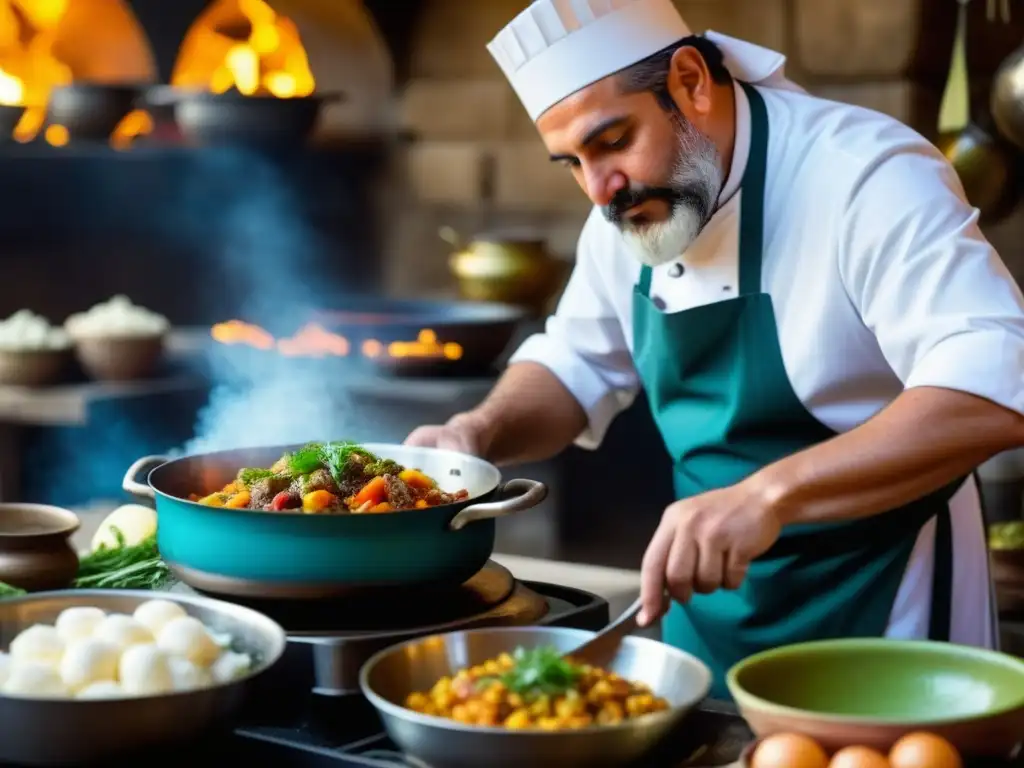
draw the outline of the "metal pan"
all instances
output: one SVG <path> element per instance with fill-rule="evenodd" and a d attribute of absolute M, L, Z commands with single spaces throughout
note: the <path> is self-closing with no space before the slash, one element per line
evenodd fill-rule
<path fill-rule="evenodd" d="M 63 609 L 74 606 L 94 606 L 109 612 L 132 613 L 137 606 L 156 597 L 174 601 L 213 630 L 230 634 L 243 650 L 256 658 L 256 667 L 248 676 L 230 683 L 187 692 L 137 698 L 83 701 L 62 699 L 31 699 L 0 696 L 0 763 L 26 765 L 75 765 L 94 764 L 153 748 L 187 742 L 218 726 L 227 726 L 244 703 L 249 684 L 279 660 L 287 646 L 284 630 L 272 620 L 251 609 L 199 596 L 107 589 L 48 592 L 0 600 L 0 647 L 6 649 L 19 632 L 36 623 L 52 624 Z"/>
<path fill-rule="evenodd" d="M 711 673 L 703 663 L 683 651 L 650 639 L 628 635 L 608 669 L 627 679 L 643 682 L 669 701 L 671 709 L 611 726 L 597 726 L 565 731 L 514 730 L 466 725 L 448 719 L 420 714 L 402 706 L 408 693 L 429 690 L 438 679 L 520 647 L 552 646 L 566 653 L 594 636 L 590 631 L 559 627 L 472 629 L 419 639 L 393 646 L 371 657 L 360 671 L 360 685 L 364 694 L 379 713 L 390 737 L 404 752 L 436 768 L 475 768 L 484 764 L 492 768 L 565 768 L 638 765 L 675 728 L 679 721 L 705 698 L 711 686 Z"/>
<path fill-rule="evenodd" d="M 492 373 L 496 363 L 509 346 L 514 334 L 529 314 L 524 308 L 493 302 L 453 302 L 377 299 L 359 301 L 349 299 L 340 310 L 317 313 L 312 320 L 335 333 L 343 335 L 352 342 L 352 349 L 371 365 L 394 375 L 418 375 L 443 374 L 476 375 Z M 444 357 L 396 356 L 386 353 L 392 342 L 402 343 L 416 340 L 423 331 L 434 332 L 440 344 L 453 343 L 459 346 L 459 356 L 454 359 Z M 371 357 L 364 353 L 365 342 L 379 342 L 381 353 Z"/>
<path fill-rule="evenodd" d="M 158 545 L 164 559 L 182 581 L 197 589 L 217 594 L 275 599 L 319 599 L 348 596 L 357 591 L 390 590 L 402 587 L 460 585 L 482 569 L 493 552 L 496 518 L 534 507 L 548 495 L 545 484 L 517 478 L 503 483 L 499 469 L 482 459 L 450 451 L 385 444 L 364 444 L 367 450 L 429 474 L 444 491 L 469 490 L 467 501 L 430 508 L 371 515 L 310 515 L 208 507 L 188 500 L 189 494 L 215 491 L 232 481 L 241 467 L 270 467 L 284 452 L 297 449 L 298 445 L 224 451 L 171 460 L 153 455 L 135 461 L 124 476 L 123 488 L 131 494 L 154 501 L 158 517 Z M 146 473 L 145 484 L 137 479 Z"/>
<path fill-rule="evenodd" d="M 172 109 L 177 127 L 186 138 L 204 144 L 230 144 L 262 147 L 297 146 L 304 144 L 314 132 L 323 108 L 327 104 L 343 100 L 343 94 L 315 94 L 301 97 L 281 98 L 269 95 L 244 95 L 236 91 L 217 93 L 200 89 L 189 89 L 160 84 L 147 90 L 144 97 L 147 104 L 158 109 Z"/>
<path fill-rule="evenodd" d="M 277 340 L 279 346 L 313 326 L 341 337 L 347 342 L 347 354 L 318 356 L 289 352 L 289 372 L 299 364 L 310 368 L 309 375 L 341 375 L 335 371 L 352 367 L 372 373 L 382 373 L 392 376 L 492 376 L 528 314 L 523 308 L 498 303 L 403 300 L 381 298 L 351 299 L 339 301 L 340 309 L 314 312 L 286 325 L 271 317 L 244 318 L 264 329 Z M 203 330 L 200 335 L 205 343 L 213 344 L 211 360 L 223 360 L 227 369 L 236 372 L 249 372 L 257 377 L 278 371 L 274 358 L 281 352 L 275 348 L 265 349 L 239 344 L 220 344 L 209 339 L 209 334 Z M 392 355 L 392 345 L 408 347 L 426 333 L 437 341 L 423 352 L 404 355 Z M 456 345 L 456 355 L 443 354 L 450 343 Z"/>

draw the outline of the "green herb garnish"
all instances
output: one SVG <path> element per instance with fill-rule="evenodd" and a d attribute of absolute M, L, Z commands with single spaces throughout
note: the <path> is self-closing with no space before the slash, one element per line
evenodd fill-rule
<path fill-rule="evenodd" d="M 137 545 L 127 546 L 121 530 L 113 527 L 112 531 L 118 543 L 116 547 L 102 547 L 80 559 L 78 573 L 72 586 L 80 588 L 141 589 L 160 589 L 170 582 L 172 578 L 168 567 L 161 558 L 157 547 L 155 535 L 148 537 Z"/>
<path fill-rule="evenodd" d="M 26 590 L 1 582 L 0 583 L 0 599 L 8 597 L 17 597 L 27 594 Z"/>
<path fill-rule="evenodd" d="M 560 695 L 572 690 L 582 675 L 582 669 L 566 660 L 558 650 L 552 647 L 540 647 L 532 649 L 517 648 L 514 655 L 515 666 L 508 672 L 497 678 L 509 691 L 525 695 Z"/>
<path fill-rule="evenodd" d="M 402 466 L 393 460 L 384 458 L 380 458 L 372 461 L 364 466 L 364 475 L 373 477 L 382 476 L 387 474 L 396 475 L 402 471 Z"/>
<path fill-rule="evenodd" d="M 989 547 L 994 550 L 1017 550 L 1024 549 L 1024 522 L 1018 521 L 1013 521 L 989 525 Z"/>
<path fill-rule="evenodd" d="M 268 469 L 256 468 L 244 468 L 238 472 L 238 481 L 247 487 L 249 487 L 261 480 L 274 476 L 276 473 Z"/>
<path fill-rule="evenodd" d="M 336 483 L 341 484 L 343 480 L 350 460 L 353 455 L 360 455 L 371 465 L 383 465 L 391 460 L 383 460 L 366 450 L 356 443 L 345 441 L 323 443 L 311 443 L 287 455 L 288 471 L 297 476 L 307 475 L 321 468 L 327 469 Z M 391 462 L 385 466 L 399 467 L 396 463 Z"/>

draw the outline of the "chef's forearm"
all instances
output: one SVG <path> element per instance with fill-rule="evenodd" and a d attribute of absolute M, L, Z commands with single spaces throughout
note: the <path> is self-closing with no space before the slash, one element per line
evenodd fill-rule
<path fill-rule="evenodd" d="M 546 460 L 566 449 L 587 426 L 587 416 L 579 402 L 548 368 L 534 362 L 521 362 L 509 366 L 485 401 L 464 417 L 476 420 L 484 433 L 485 457 L 498 465 Z"/>
<path fill-rule="evenodd" d="M 847 520 L 889 511 L 928 494 L 972 471 L 994 454 L 1024 445 L 1024 417 L 987 400 L 958 391 L 921 386 L 904 392 L 891 405 L 862 425 L 831 440 L 768 466 L 747 480 L 784 524 Z"/>

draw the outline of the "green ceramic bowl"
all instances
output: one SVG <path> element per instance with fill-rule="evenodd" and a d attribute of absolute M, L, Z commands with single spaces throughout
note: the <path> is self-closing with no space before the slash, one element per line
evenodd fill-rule
<path fill-rule="evenodd" d="M 829 751 L 856 744 L 887 751 L 904 734 L 922 730 L 940 734 L 967 756 L 1010 756 L 1024 738 L 1024 660 L 991 651 L 945 643 L 872 639 L 844 639 L 792 645 L 757 654 L 735 665 L 727 674 L 727 684 L 741 712 L 759 738 L 778 732 L 798 732 L 814 738 Z"/>

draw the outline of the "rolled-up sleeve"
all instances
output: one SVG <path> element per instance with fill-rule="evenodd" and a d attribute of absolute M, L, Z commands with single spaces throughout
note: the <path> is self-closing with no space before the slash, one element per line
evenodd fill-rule
<path fill-rule="evenodd" d="M 922 143 L 896 151 L 862 173 L 846 207 L 839 266 L 847 291 L 867 327 L 874 333 L 883 355 L 907 388 L 926 386 L 941 387 L 971 393 L 1024 414 L 1024 297 L 1000 258 L 978 228 L 978 213 L 966 202 L 957 175 L 934 149 Z"/>
<path fill-rule="evenodd" d="M 556 311 L 547 321 L 544 332 L 529 337 L 513 355 L 509 363 L 529 361 L 539 363 L 552 371 L 583 407 L 588 417 L 588 426 L 575 442 L 582 448 L 593 449 L 599 446 L 615 416 L 631 404 L 639 389 L 638 378 L 610 290 L 622 290 L 622 286 L 613 285 L 614 275 L 602 261 L 615 257 L 599 214 L 595 209 L 585 225 L 578 242 L 576 264 Z"/>

